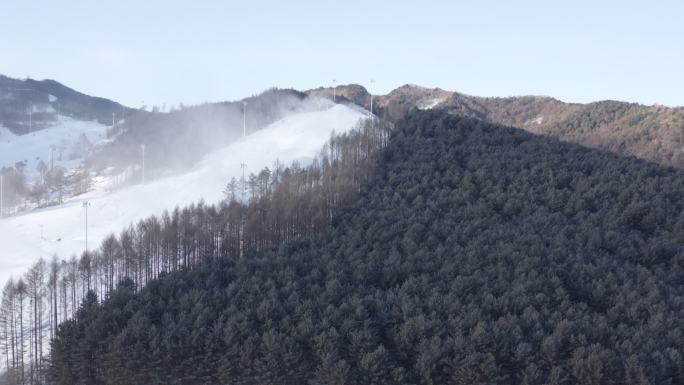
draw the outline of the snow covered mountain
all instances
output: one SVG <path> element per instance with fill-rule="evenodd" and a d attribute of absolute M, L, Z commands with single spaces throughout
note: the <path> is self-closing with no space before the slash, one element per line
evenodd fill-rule
<path fill-rule="evenodd" d="M 60 115 L 83 121 L 97 121 L 103 124 L 108 124 L 112 121 L 113 115 L 119 119 L 146 112 L 127 107 L 108 99 L 87 95 L 65 86 L 58 82 L 53 80 L 16 79 L 0 75 L 0 124 L 18 134 L 28 133 L 54 125 L 58 120 Z"/>
<path fill-rule="evenodd" d="M 63 258 L 82 252 L 86 246 L 85 232 L 86 228 L 84 202 L 88 201 L 88 247 L 97 247 L 103 238 L 142 218 L 203 200 L 208 203 L 216 203 L 223 199 L 222 190 L 231 177 L 239 178 L 242 174 L 241 163 L 247 163 L 246 173 L 257 172 L 264 167 L 270 167 L 277 160 L 286 164 L 296 160 L 304 162 L 313 158 L 333 132 L 340 133 L 354 128 L 358 121 L 368 117 L 368 112 L 360 108 L 326 102 L 321 102 L 321 110 L 292 114 L 207 155 L 188 172 L 115 190 L 109 189 L 112 179 L 102 178 L 96 179 L 94 189 L 85 194 L 70 198 L 62 205 L 36 210 L 26 214 L 0 219 L 0 232 L 2 236 L 2 252 L 0 256 L 0 281 L 5 281 L 11 274 L 20 275 L 31 264 L 39 258 L 50 258 L 54 253 Z M 84 131 L 97 136 L 100 129 L 94 126 Z M 46 131 L 45 136 L 53 135 L 51 131 Z M 45 149 L 35 149 L 36 153 Z"/>

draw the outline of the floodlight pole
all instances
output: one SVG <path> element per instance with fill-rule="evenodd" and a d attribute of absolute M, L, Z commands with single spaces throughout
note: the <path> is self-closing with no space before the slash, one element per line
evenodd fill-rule
<path fill-rule="evenodd" d="M 370 110 L 371 116 L 373 113 L 373 97 L 372 90 L 368 93 L 370 93 Z M 370 82 L 371 84 L 375 83 L 375 80 L 371 79 Z"/>
<path fill-rule="evenodd" d="M 336 86 L 337 80 L 335 79 L 333 79 L 333 101 L 335 104 L 336 100 Z"/>
<path fill-rule="evenodd" d="M 142 161 L 142 184 L 145 184 L 145 144 L 141 144 L 140 147 L 141 147 Z"/>

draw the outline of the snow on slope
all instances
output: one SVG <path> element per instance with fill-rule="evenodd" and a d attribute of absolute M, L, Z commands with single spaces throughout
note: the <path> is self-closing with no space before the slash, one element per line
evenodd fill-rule
<path fill-rule="evenodd" d="M 60 116 L 57 124 L 25 135 L 15 135 L 7 128 L 0 126 L 0 168 L 13 166 L 18 162 L 26 161 L 25 174 L 30 182 L 38 177 L 37 165 L 41 160 L 49 166 L 50 150 L 54 145 L 53 160 L 55 166 L 62 166 L 67 169 L 71 169 L 79 165 L 83 159 L 79 149 L 78 143 L 81 135 L 85 135 L 89 142 L 93 144 L 105 138 L 107 127 L 96 122 L 76 120 L 68 117 Z"/>
<path fill-rule="evenodd" d="M 145 217 L 204 199 L 208 203 L 217 203 L 224 197 L 222 191 L 231 177 L 239 178 L 242 173 L 239 163 L 246 162 L 248 172 L 257 172 L 264 167 L 271 167 L 276 160 L 289 164 L 294 160 L 307 161 L 315 156 L 333 132 L 340 133 L 352 129 L 360 119 L 368 117 L 367 111 L 340 105 L 336 105 L 325 110 L 291 115 L 263 129 L 208 155 L 191 172 L 110 192 L 103 187 L 68 201 L 60 206 L 38 210 L 24 215 L 0 220 L 0 282 L 4 282 L 11 275 L 18 276 L 40 257 L 47 259 L 56 253 L 60 258 L 69 258 L 73 253 L 80 254 L 85 248 L 85 212 L 82 206 L 83 200 L 89 200 L 91 205 L 88 211 L 88 246 L 92 249 L 98 247 L 102 239 L 112 232 L 117 234 L 126 226 Z"/>
<path fill-rule="evenodd" d="M 422 110 L 429 110 L 434 108 L 440 104 L 441 103 L 445 101 L 445 99 L 439 98 L 432 98 L 434 99 L 423 100 L 419 103 L 418 108 Z"/>

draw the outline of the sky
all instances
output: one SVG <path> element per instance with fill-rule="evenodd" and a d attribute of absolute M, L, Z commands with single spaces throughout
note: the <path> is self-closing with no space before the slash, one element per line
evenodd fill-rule
<path fill-rule="evenodd" d="M 354 0 L 280 1 L 160 1 L 0 0 L 0 74 L 18 78 L 53 79 L 88 94 L 110 98 L 132 107 L 193 104 L 209 101 L 237 100 L 272 87 L 306 89 L 331 85 L 335 78 L 339 84 L 355 83 L 370 86 L 371 93 L 382 94 L 406 83 L 434 87 L 480 96 L 549 95 L 568 102 L 588 102 L 606 99 L 684 107 L 684 2 L 680 1 L 532 1 L 358 1 Z"/>

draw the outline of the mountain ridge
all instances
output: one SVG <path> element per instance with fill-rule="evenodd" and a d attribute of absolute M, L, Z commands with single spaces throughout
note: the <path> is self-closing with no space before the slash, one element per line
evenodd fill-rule
<path fill-rule="evenodd" d="M 605 100 L 582 104 L 565 102 L 550 96 L 538 95 L 495 97 L 480 97 L 443 89 L 407 84 L 396 88 L 385 95 L 373 95 L 373 113 L 394 123 L 414 109 L 443 109 L 452 114 L 475 118 L 491 123 L 517 127 L 532 133 L 546 135 L 593 148 L 604 149 L 620 155 L 632 156 L 670 166 L 684 168 L 684 107 L 653 106 L 613 100 Z M 113 112 L 116 116 L 145 113 L 141 110 L 128 108 L 108 99 L 89 96 L 72 89 L 54 80 L 13 79 L 0 74 L 0 123 L 17 133 L 27 132 L 31 124 L 38 127 L 54 121 L 55 108 L 78 119 L 98 120 L 102 124 L 110 124 Z M 321 87 L 302 92 L 306 95 L 333 99 L 333 93 L 339 102 L 350 102 L 370 110 L 371 95 L 366 88 L 358 84 L 348 84 L 335 87 Z M 34 101 L 45 108 L 34 111 L 32 118 L 28 116 L 26 109 Z M 164 121 L 166 114 L 158 119 L 148 112 L 149 118 L 138 118 L 145 120 Z M 237 102 L 213 102 L 206 105 L 218 106 L 236 104 Z M 27 125 L 27 119 L 35 121 Z"/>
<path fill-rule="evenodd" d="M 95 120 L 102 124 L 111 124 L 114 116 L 121 119 L 123 115 L 128 116 L 142 112 L 141 110 L 128 107 L 107 98 L 88 95 L 67 86 L 55 80 L 49 79 L 42 80 L 26 79 L 17 79 L 6 76 L 0 74 L 0 123 L 18 134 L 23 134 L 33 130 L 42 128 L 56 121 L 58 114 L 80 120 Z"/>
<path fill-rule="evenodd" d="M 387 95 L 373 95 L 373 108 L 376 115 L 395 122 L 407 115 L 412 109 L 443 109 L 452 114 L 479 119 L 491 123 L 517 127 L 532 133 L 545 135 L 593 148 L 605 149 L 620 155 L 632 156 L 670 166 L 684 168 L 684 107 L 649 106 L 636 103 L 607 100 L 585 103 L 567 103 L 549 96 L 538 95 L 499 97 L 479 97 L 441 89 L 409 85 L 405 85 L 392 90 Z M 366 108 L 370 108 L 370 93 L 362 86 L 353 84 L 337 86 L 335 91 L 337 95 Z M 318 88 L 307 92 L 314 95 L 332 97 L 333 88 Z"/>

